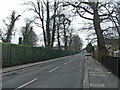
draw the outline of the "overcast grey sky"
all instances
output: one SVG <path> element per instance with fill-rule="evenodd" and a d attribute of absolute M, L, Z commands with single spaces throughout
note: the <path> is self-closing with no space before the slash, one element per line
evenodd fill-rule
<path fill-rule="evenodd" d="M 17 11 L 17 14 L 19 14 L 23 16 L 19 18 L 21 19 L 16 23 L 15 27 L 17 28 L 17 33 L 16 31 L 15 36 L 13 36 L 12 42 L 17 44 L 18 43 L 18 39 L 20 35 L 20 27 L 23 26 L 24 26 L 24 19 L 30 17 L 28 18 L 32 18 L 34 15 L 34 13 L 30 12 L 23 12 L 26 10 L 27 6 L 23 5 L 20 4 L 22 4 L 26 1 L 31 1 L 29 0 L 1 0 L 0 3 L 0 15 L 1 13 L 0 18 L 0 28 L 2 28 L 4 24 L 3 24 L 2 20 L 6 18 L 6 17 L 10 15 L 13 10 Z M 74 27 L 76 31 L 77 30 L 83 25 L 79 23 L 81 23 L 85 21 L 85 20 L 79 17 L 79 16 L 75 18 L 74 18 L 71 25 L 72 25 L 73 29 Z M 87 42 L 85 39 L 87 35 L 86 32 L 76 32 L 78 31 L 74 32 L 79 35 L 82 39 L 84 44 L 84 48 L 86 46 Z M 35 32 L 38 36 L 41 32 L 42 34 L 42 30 L 41 30 L 36 27 L 35 28 Z M 37 1 L 35 0 L 30 0 L 35 2 Z"/>

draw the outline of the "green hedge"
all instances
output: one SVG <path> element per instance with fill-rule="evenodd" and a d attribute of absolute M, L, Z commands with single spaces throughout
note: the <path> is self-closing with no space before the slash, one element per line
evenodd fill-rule
<path fill-rule="evenodd" d="M 1 44 L 2 44 L 2 66 L 3 68 L 6 67 L 19 65 L 24 64 L 36 62 L 43 61 L 55 58 L 66 56 L 76 54 L 77 52 L 72 51 L 68 51 L 56 49 L 45 48 L 37 47 L 33 47 L 21 45 L 9 44 L 5 43 L 0 43 Z"/>

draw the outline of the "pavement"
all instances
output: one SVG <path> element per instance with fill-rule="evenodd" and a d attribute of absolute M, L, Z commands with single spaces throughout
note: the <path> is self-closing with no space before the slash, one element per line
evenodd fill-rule
<path fill-rule="evenodd" d="M 9 88 L 9 89 L 6 90 L 11 90 L 10 87 L 11 88 L 15 88 L 13 90 L 17 90 L 23 88 L 81 88 L 86 89 L 86 88 L 91 90 L 93 88 L 102 88 L 102 89 L 103 90 L 103 88 L 109 88 L 116 89 L 118 90 L 119 86 L 119 80 L 117 76 L 116 76 L 110 72 L 99 63 L 91 57 L 85 57 L 85 54 L 83 53 L 82 53 L 74 55 L 60 58 L 52 59 L 47 61 L 39 62 L 28 64 L 22 65 L 6 68 L 3 69 L 1 75 L 2 73 L 2 87 L 5 88 Z"/>
<path fill-rule="evenodd" d="M 116 76 L 110 72 L 105 68 L 98 62 L 91 57 L 89 56 L 90 57 L 85 57 L 84 73 L 84 75 L 83 88 L 91 88 L 89 89 L 94 88 L 102 88 L 100 89 L 107 88 L 111 89 L 115 90 L 113 89 L 117 90 L 116 89 L 118 90 L 120 87 L 119 88 L 120 84 L 119 81 L 120 83 L 120 81 L 117 76 Z"/>

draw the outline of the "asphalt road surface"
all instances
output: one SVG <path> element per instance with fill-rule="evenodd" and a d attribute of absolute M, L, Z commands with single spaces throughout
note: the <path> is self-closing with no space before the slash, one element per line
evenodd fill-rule
<path fill-rule="evenodd" d="M 27 68 L 26 68 L 19 70 L 13 71 L 8 73 L 4 73 L 2 76 L 2 84 L 3 88 L 14 88 L 14 90 L 18 90 L 22 88 L 82 88 L 83 76 L 84 57 L 84 55 L 82 54 L 78 54 L 76 55 L 72 55 L 74 56 L 67 57 L 44 63 L 34 66 Z"/>

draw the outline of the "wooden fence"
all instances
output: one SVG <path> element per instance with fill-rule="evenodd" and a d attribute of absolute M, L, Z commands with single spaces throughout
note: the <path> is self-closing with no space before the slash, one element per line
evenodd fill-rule
<path fill-rule="evenodd" d="M 120 77 L 120 70 L 119 72 L 120 66 L 120 58 L 108 56 L 102 56 L 102 59 L 101 64 L 111 72 L 119 77 Z"/>
<path fill-rule="evenodd" d="M 60 50 L 47 48 L 35 47 L 26 46 L 10 44 L 3 44 L 2 42 L 2 65 L 3 69 L 5 67 L 13 66 L 17 65 L 30 63 L 37 62 L 50 59 L 61 57 L 75 54 L 78 52 L 70 51 Z"/>

